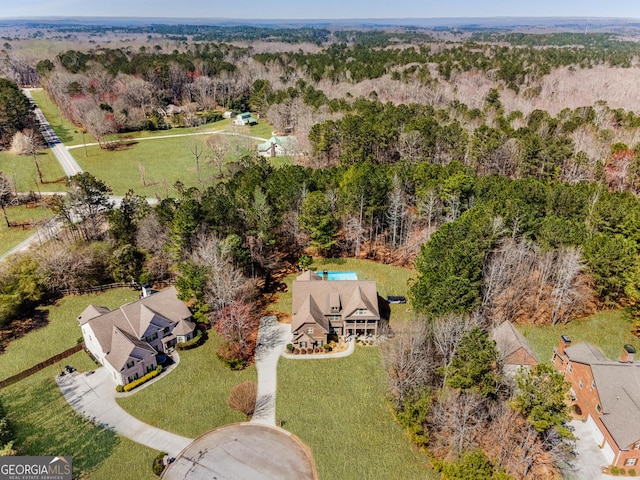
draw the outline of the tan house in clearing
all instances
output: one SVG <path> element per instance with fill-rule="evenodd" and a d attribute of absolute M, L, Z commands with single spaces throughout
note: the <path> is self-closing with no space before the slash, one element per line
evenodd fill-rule
<path fill-rule="evenodd" d="M 576 413 L 583 417 L 610 465 L 626 468 L 638 468 L 640 461 L 640 367 L 634 360 L 635 349 L 630 345 L 624 345 L 619 361 L 608 360 L 599 349 L 590 343 L 584 342 L 573 345 L 567 336 L 562 336 L 558 347 L 554 350 L 553 363 L 571 385 L 572 402 Z"/>
<path fill-rule="evenodd" d="M 177 343 L 189 341 L 194 336 L 195 325 L 191 320 L 191 313 L 184 303 L 178 299 L 175 286 L 125 305 L 113 311 L 103 306 L 89 305 L 78 317 L 86 348 L 110 373 L 117 384 L 124 385 L 137 379 L 156 368 L 158 354 L 171 352 Z"/>
<path fill-rule="evenodd" d="M 322 345 L 335 337 L 346 335 L 377 335 L 380 317 L 377 291 L 375 281 L 345 280 L 325 280 L 319 275 L 311 271 L 306 271 L 293 281 L 292 324 L 293 344 L 303 348 Z"/>

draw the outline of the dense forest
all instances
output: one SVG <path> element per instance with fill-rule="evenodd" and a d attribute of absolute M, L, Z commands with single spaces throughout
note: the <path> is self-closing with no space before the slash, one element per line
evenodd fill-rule
<path fill-rule="evenodd" d="M 464 478 L 464 471 L 487 471 L 487 478 L 550 478 L 572 435 L 562 425 L 567 419 L 562 378 L 543 364 L 510 383 L 499 372 L 499 358 L 488 332 L 499 323 L 562 324 L 600 309 L 636 305 L 640 296 L 640 107 L 608 89 L 614 75 L 634 74 L 640 51 L 637 43 L 609 34 L 484 32 L 444 37 L 433 31 L 385 31 L 154 26 L 133 28 L 128 32 L 149 35 L 145 45 L 75 49 L 29 63 L 5 49 L 1 69 L 17 83 L 0 79 L 0 148 L 35 126 L 30 105 L 16 84 L 40 83 L 65 116 L 109 149 L 109 137 L 120 132 L 177 128 L 218 120 L 225 110 L 257 112 L 280 132 L 297 136 L 306 155 L 279 168 L 251 154 L 228 163 L 217 178 L 195 186 L 176 183 L 172 194 L 153 207 L 131 190 L 117 209 L 109 201 L 110 186 L 86 172 L 69 179 L 69 194 L 52 198 L 52 208 L 67 227 L 57 240 L 0 267 L 0 324 L 29 314 L 38 303 L 65 290 L 114 281 L 152 283 L 175 281 L 185 301 L 190 299 L 196 320 L 218 324 L 225 339 L 218 356 L 235 369 L 249 364 L 256 339 L 237 329 L 256 329 L 255 320 L 227 330 L 227 316 L 263 308 L 267 294 L 282 289 L 282 272 L 290 272 L 304 254 L 364 258 L 416 268 L 408 293 L 417 320 L 383 349 L 394 411 L 417 445 L 427 448 L 434 467 L 450 478 Z M 552 414 L 539 419 L 532 398 Z M 514 443 L 511 452 L 498 448 L 505 437 Z M 127 31 L 126 27 L 104 27 L 99 34 Z M 181 106 L 180 114 L 167 116 L 168 105 Z M 169 36 L 171 49 L 157 35 Z M 0 186 L 10 181 L 0 172 Z"/>

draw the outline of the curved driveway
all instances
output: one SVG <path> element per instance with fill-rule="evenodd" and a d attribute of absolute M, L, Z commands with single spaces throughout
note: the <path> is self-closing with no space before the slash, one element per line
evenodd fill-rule
<path fill-rule="evenodd" d="M 116 399 L 115 385 L 105 368 L 98 368 L 94 373 L 89 375 L 77 372 L 71 375 L 55 378 L 68 404 L 78 413 L 98 425 L 111 430 L 118 434 L 156 450 L 166 452 L 171 456 L 175 457 L 194 440 L 180 436 L 149 425 L 139 420 L 128 413 L 117 404 Z"/>

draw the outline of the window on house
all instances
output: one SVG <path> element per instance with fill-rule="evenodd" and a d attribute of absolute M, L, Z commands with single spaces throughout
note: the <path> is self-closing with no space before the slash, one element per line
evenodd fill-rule
<path fill-rule="evenodd" d="M 332 321 L 340 321 L 341 318 L 340 315 L 331 315 L 330 317 L 329 315 L 329 320 Z"/>
<path fill-rule="evenodd" d="M 307 342 L 301 341 L 300 343 L 300 347 L 302 348 L 306 348 L 307 346 Z"/>
<path fill-rule="evenodd" d="M 596 383 L 595 380 L 593 380 L 591 385 L 594 389 L 596 387 Z"/>
<path fill-rule="evenodd" d="M 596 408 L 596 409 L 599 414 L 602 410 L 600 405 L 598 404 L 597 403 Z"/>
<path fill-rule="evenodd" d="M 583 382 L 581 379 L 579 383 L 579 388 L 582 389 L 583 387 Z"/>
<path fill-rule="evenodd" d="M 127 363 L 126 366 L 128 368 L 132 368 L 134 365 L 134 361 L 131 361 Z"/>
<path fill-rule="evenodd" d="M 572 370 L 572 365 L 569 365 L 569 372 L 571 373 L 573 369 Z"/>
<path fill-rule="evenodd" d="M 633 450 L 640 450 L 640 443 L 638 443 L 634 445 Z"/>
<path fill-rule="evenodd" d="M 625 461 L 625 466 L 634 466 L 636 464 L 637 460 L 636 458 L 630 458 Z"/>
<path fill-rule="evenodd" d="M 357 309 L 355 313 L 355 315 L 365 315 L 367 314 L 367 310 L 365 309 Z"/>
<path fill-rule="evenodd" d="M 307 328 L 306 333 L 309 334 L 313 334 L 314 332 L 314 328 Z"/>

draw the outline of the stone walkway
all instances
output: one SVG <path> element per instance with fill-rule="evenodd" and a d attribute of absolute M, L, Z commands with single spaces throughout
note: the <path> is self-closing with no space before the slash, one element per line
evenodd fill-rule
<path fill-rule="evenodd" d="M 105 368 L 99 368 L 92 374 L 74 372 L 74 374 L 55 378 L 66 400 L 74 410 L 94 423 L 98 425 L 111 430 L 118 434 L 156 450 L 166 452 L 171 456 L 176 456 L 193 440 L 160 429 L 147 424 L 139 420 L 128 413 L 117 404 L 116 397 L 115 384 Z"/>

